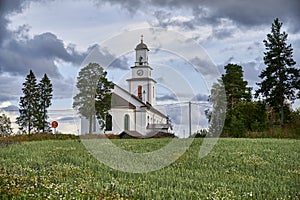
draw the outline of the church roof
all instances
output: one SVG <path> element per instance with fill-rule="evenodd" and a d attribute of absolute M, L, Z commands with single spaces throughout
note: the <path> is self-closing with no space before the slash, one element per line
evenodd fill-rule
<path fill-rule="evenodd" d="M 139 50 L 146 49 L 149 51 L 149 50 L 146 44 L 144 43 L 143 42 L 143 37 L 142 35 L 140 44 L 137 45 L 135 49 L 135 50 Z"/>
<path fill-rule="evenodd" d="M 140 99 L 136 96 L 132 94 L 131 94 L 126 90 L 122 88 L 116 84 L 114 84 L 114 89 L 118 88 L 119 90 L 123 91 L 126 95 L 130 96 L 130 97 L 138 102 L 139 102 L 142 107 L 145 107 L 152 112 L 153 112 L 163 117 L 168 117 L 162 113 L 158 110 L 153 107 L 152 105 L 147 102 L 145 103 Z M 136 106 L 138 106 L 133 104 L 135 103 L 131 103 L 126 100 L 120 96 L 115 93 L 115 90 L 112 94 L 112 107 L 125 106 L 132 109 L 136 109 Z"/>

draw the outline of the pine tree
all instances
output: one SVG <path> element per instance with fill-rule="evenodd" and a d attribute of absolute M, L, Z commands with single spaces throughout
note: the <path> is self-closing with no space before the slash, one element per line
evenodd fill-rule
<path fill-rule="evenodd" d="M 296 63 L 293 59 L 293 50 L 291 44 L 287 45 L 287 40 L 288 34 L 284 32 L 281 32 L 282 23 L 276 18 L 272 24 L 271 33 L 267 35 L 267 40 L 263 41 L 266 48 L 266 52 L 264 52 L 264 62 L 267 67 L 263 70 L 259 76 L 262 80 L 262 82 L 257 84 L 260 88 L 256 92 L 256 97 L 260 94 L 263 96 L 267 104 L 273 108 L 278 112 L 280 112 L 280 116 L 281 126 L 284 122 L 284 107 L 288 100 L 292 103 L 299 96 L 299 92 L 297 95 L 297 90 L 299 91 L 300 87 L 300 70 L 293 67 Z"/>
<path fill-rule="evenodd" d="M 242 67 L 236 64 L 229 64 L 224 67 L 225 71 L 226 70 L 225 74 L 222 75 L 222 80 L 225 87 L 226 94 L 227 100 L 227 104 L 228 110 L 230 110 L 234 108 L 240 101 L 251 101 L 251 89 L 253 88 L 247 87 L 248 82 L 243 80 L 243 72 Z"/>
<path fill-rule="evenodd" d="M 78 90 L 78 94 L 73 98 L 73 108 L 76 108 L 82 116 L 89 120 L 89 133 L 93 133 L 92 132 L 93 119 L 96 114 L 101 127 L 103 125 L 105 117 L 107 112 L 110 108 L 110 103 L 112 83 L 106 79 L 106 73 L 100 65 L 96 63 L 89 63 L 87 66 L 81 69 L 77 78 L 77 82 L 76 86 Z"/>
<path fill-rule="evenodd" d="M 44 76 L 40 82 L 38 86 L 39 92 L 39 113 L 37 121 L 37 126 L 38 130 L 42 130 L 42 132 L 48 131 L 50 127 L 49 124 L 49 122 L 47 122 L 48 117 L 47 110 L 51 105 L 52 93 L 53 92 L 52 85 L 50 80 L 46 74 L 44 74 Z"/>
<path fill-rule="evenodd" d="M 39 104 L 39 92 L 36 78 L 31 69 L 30 72 L 27 76 L 24 83 L 23 82 L 23 87 L 22 89 L 24 96 L 20 97 L 19 108 L 19 112 L 20 116 L 18 118 L 17 116 L 17 121 L 16 121 L 19 126 L 19 129 L 24 132 L 27 128 L 27 132 L 30 136 L 31 131 L 34 129 L 37 122 L 37 117 L 39 114 L 38 110 Z"/>

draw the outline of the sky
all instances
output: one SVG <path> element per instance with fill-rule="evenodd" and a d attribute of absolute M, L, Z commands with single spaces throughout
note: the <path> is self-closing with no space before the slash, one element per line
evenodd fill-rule
<path fill-rule="evenodd" d="M 72 109 L 72 98 L 78 70 L 90 60 L 99 60 L 108 66 L 109 78 L 126 88 L 126 79 L 130 74 L 130 68 L 134 61 L 134 49 L 140 40 L 140 35 L 144 34 L 144 41 L 150 49 L 149 60 L 156 73 L 154 77 L 158 82 L 158 101 L 164 103 L 174 100 L 186 101 L 190 99 L 205 101 L 209 94 L 211 73 L 215 78 L 224 72 L 223 67 L 229 63 L 236 63 L 243 67 L 245 79 L 252 88 L 257 89 L 256 83 L 260 81 L 258 76 L 265 67 L 263 60 L 263 54 L 265 50 L 263 42 L 270 30 L 273 19 L 278 18 L 283 24 L 283 30 L 289 34 L 287 42 L 292 44 L 294 58 L 299 68 L 300 60 L 300 0 L 254 0 L 250 1 L 232 0 L 221 1 L 217 0 L 192 0 L 188 1 L 176 0 L 161 1 L 157 0 L 63 0 L 1 0 L 0 8 L 0 108 L 7 111 L 16 109 L 22 92 L 22 84 L 31 68 L 39 81 L 45 73 L 51 78 L 54 89 L 51 112 L 56 111 L 63 114 L 51 114 L 51 120 L 70 121 L 72 116 L 65 114 Z M 180 88 L 183 84 L 176 83 L 175 78 L 178 74 L 190 89 L 186 90 Z M 294 108 L 300 107 L 300 102 L 296 101 Z M 195 69 L 194 65 L 202 65 L 200 69 Z M 192 91 L 185 94 L 181 91 Z M 211 70 L 216 68 L 218 72 Z"/>

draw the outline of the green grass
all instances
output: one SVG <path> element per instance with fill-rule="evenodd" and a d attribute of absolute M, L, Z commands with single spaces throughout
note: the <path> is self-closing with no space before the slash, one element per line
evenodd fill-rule
<path fill-rule="evenodd" d="M 198 152 L 203 140 L 199 138 L 195 140 L 187 152 L 180 157 L 177 161 L 161 170 L 149 173 L 141 174 L 127 173 L 114 170 L 100 163 L 91 155 L 87 152 L 82 143 L 77 140 L 53 141 L 55 140 L 26 142 L 0 147 L 0 199 L 89 199 L 210 199 L 299 199 L 300 195 L 300 140 L 288 139 L 220 139 L 210 154 L 202 159 L 198 159 Z M 166 144 L 171 139 L 138 139 L 134 140 L 112 140 L 115 144 L 127 150 L 138 152 L 152 151 Z"/>

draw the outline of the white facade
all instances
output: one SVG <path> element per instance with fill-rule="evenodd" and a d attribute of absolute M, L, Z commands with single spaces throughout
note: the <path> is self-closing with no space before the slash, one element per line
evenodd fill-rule
<path fill-rule="evenodd" d="M 94 128 L 93 133 L 108 133 L 119 134 L 125 131 L 130 134 L 131 133 L 142 135 L 144 136 L 151 133 L 160 131 L 171 132 L 173 127 L 168 122 L 167 116 L 153 107 L 156 103 L 156 81 L 152 79 L 151 75 L 153 69 L 149 66 L 148 59 L 148 52 L 149 50 L 141 38 L 141 43 L 137 45 L 135 49 L 136 53 L 136 60 L 135 65 L 131 67 L 132 73 L 132 77 L 127 80 L 128 84 L 128 91 L 115 84 L 112 92 L 111 109 L 107 117 L 105 130 L 100 130 L 98 123 Z M 88 120 L 82 118 L 81 123 L 81 134 L 88 133 Z M 161 129 L 157 127 L 162 127 Z"/>

